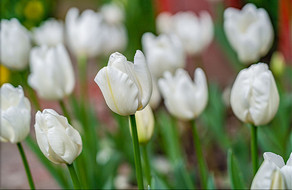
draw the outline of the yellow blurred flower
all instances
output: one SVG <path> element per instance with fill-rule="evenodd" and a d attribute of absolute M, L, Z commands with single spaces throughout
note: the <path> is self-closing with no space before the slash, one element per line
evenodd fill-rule
<path fill-rule="evenodd" d="M 1 64 L 0 67 L 0 85 L 4 84 L 5 83 L 9 82 L 10 74 L 9 70 L 7 69 L 9 68 L 7 68 Z"/>
<path fill-rule="evenodd" d="M 32 1 L 29 1 L 26 5 L 24 9 L 24 14 L 27 19 L 36 20 L 40 20 L 43 16 L 44 12 L 44 8 L 42 3 L 40 1 L 34 0 L 30 0 Z"/>

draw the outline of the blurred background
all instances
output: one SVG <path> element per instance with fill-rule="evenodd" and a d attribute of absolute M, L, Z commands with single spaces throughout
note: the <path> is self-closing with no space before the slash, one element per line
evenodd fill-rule
<path fill-rule="evenodd" d="M 188 57 L 186 69 L 192 75 L 197 66 L 203 67 L 207 75 L 209 86 L 209 104 L 199 121 L 199 130 L 203 139 L 204 153 L 207 163 L 215 178 L 216 188 L 229 188 L 227 169 L 227 151 L 231 146 L 239 163 L 248 163 L 249 157 L 248 152 L 249 131 L 234 116 L 228 104 L 228 90 L 231 86 L 238 72 L 244 67 L 239 61 L 227 40 L 223 28 L 223 12 L 228 7 L 242 8 L 247 3 L 253 3 L 258 7 L 262 7 L 266 9 L 272 21 L 275 37 L 272 47 L 267 55 L 259 60 L 270 65 L 273 52 L 278 51 L 283 55 L 285 65 L 280 74 L 276 76 L 278 84 L 282 85 L 280 108 L 276 117 L 272 123 L 269 130 L 264 129 L 259 132 L 259 140 L 261 154 L 267 150 L 282 155 L 286 161 L 292 149 L 292 136 L 291 132 L 292 126 L 292 38 L 292 0 L 156 0 L 33 0 L 1 0 L 1 19 L 18 18 L 21 23 L 29 29 L 39 26 L 43 20 L 53 17 L 64 21 L 67 11 L 72 7 L 77 7 L 81 11 L 88 9 L 96 11 L 104 4 L 114 2 L 122 5 L 125 9 L 125 25 L 127 29 L 128 42 L 126 49 L 122 52 L 131 61 L 137 48 L 142 50 L 141 37 L 146 32 L 152 32 L 157 35 L 155 19 L 159 13 L 166 11 L 174 14 L 180 11 L 191 11 L 198 13 L 202 10 L 206 10 L 211 14 L 214 24 L 214 38 L 211 44 L 199 55 Z M 98 70 L 107 64 L 108 56 L 103 55 L 89 60 L 88 69 L 88 81 L 90 100 L 96 112 L 96 116 L 101 123 L 98 129 L 97 139 L 106 139 L 107 134 L 117 135 L 117 125 L 113 119 L 110 111 L 106 105 L 99 89 L 93 80 Z M 0 168 L 0 189 L 9 188 L 13 189 L 28 188 L 25 172 L 16 146 L 8 143 L 1 143 Z M 53 179 L 51 175 L 40 162 L 28 146 L 25 146 L 33 177 L 37 188 L 61 188 L 60 184 Z M 193 167 L 195 160 L 191 134 L 181 126 L 180 132 L 188 167 Z M 161 136 L 163 132 L 159 131 L 154 135 L 151 146 L 157 157 L 157 160 L 165 164 L 164 169 L 168 167 L 167 162 L 163 160 L 164 152 L 163 146 L 156 146 L 164 143 Z M 13 83 L 15 79 L 13 73 L 1 67 L 1 84 L 6 81 Z M 123 161 L 115 166 L 115 173 L 129 173 L 129 163 Z M 244 183 L 249 185 L 251 171 L 245 169 L 245 164 L 239 164 L 243 174 Z M 57 103 L 41 100 L 42 108 L 52 108 L 61 111 Z M 71 57 L 76 68 L 76 58 Z M 118 150 L 117 145 L 113 145 L 113 150 Z M 130 145 L 130 141 L 121 143 Z M 162 120 L 163 124 L 169 120 Z M 164 117 L 157 111 L 159 116 Z M 79 89 L 75 89 L 77 94 Z M 184 122 L 179 124 L 183 126 Z"/>

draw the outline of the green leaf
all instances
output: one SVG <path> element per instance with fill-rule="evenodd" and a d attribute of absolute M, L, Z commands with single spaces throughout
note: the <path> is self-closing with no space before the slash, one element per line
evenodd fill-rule
<path fill-rule="evenodd" d="M 151 182 L 152 180 L 152 187 L 149 188 L 151 189 L 169 189 L 169 188 L 165 182 L 160 178 L 156 175 L 154 173 Z"/>
<path fill-rule="evenodd" d="M 215 183 L 214 180 L 214 175 L 212 174 L 210 174 L 208 178 L 207 187 L 207 189 L 213 189 L 211 190 L 216 189 Z"/>
<path fill-rule="evenodd" d="M 233 155 L 233 153 L 231 149 L 229 149 L 228 152 L 228 158 L 227 162 L 228 168 L 228 173 L 230 180 L 231 184 L 231 188 L 234 189 L 246 189 L 246 186 L 245 188 L 241 172 L 238 167 L 237 162 Z"/>

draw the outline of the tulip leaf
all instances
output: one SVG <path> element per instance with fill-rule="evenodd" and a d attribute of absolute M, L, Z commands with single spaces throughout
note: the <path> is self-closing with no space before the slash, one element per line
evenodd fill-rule
<path fill-rule="evenodd" d="M 207 189 L 213 189 L 211 190 L 215 189 L 216 189 L 216 188 L 214 180 L 214 175 L 212 174 L 210 174 L 208 178 L 207 185 Z"/>
<path fill-rule="evenodd" d="M 168 185 L 161 179 L 157 176 L 158 175 L 153 174 L 152 181 L 152 187 L 151 185 L 150 189 L 170 189 L 166 186 Z"/>
<path fill-rule="evenodd" d="M 228 158 L 227 162 L 228 168 L 228 173 L 230 180 L 231 184 L 231 188 L 234 189 L 246 189 L 246 186 L 245 188 L 241 172 L 238 167 L 237 162 L 235 158 L 231 149 L 229 149 L 228 154 Z"/>

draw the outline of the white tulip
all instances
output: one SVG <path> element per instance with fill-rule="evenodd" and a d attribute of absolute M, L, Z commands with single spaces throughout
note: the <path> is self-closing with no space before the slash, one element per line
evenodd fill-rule
<path fill-rule="evenodd" d="M 82 140 L 80 135 L 78 131 L 73 128 L 68 122 L 66 117 L 60 115 L 52 109 L 46 109 L 42 112 L 38 111 L 36 114 L 35 123 L 35 130 L 37 142 L 43 154 L 51 161 L 56 164 L 60 164 L 64 163 L 66 164 L 70 164 L 78 157 L 82 150 Z"/>
<path fill-rule="evenodd" d="M 102 17 L 100 14 L 95 12 L 91 10 L 85 10 L 79 17 L 79 10 L 76 8 L 72 8 L 67 12 L 66 19 L 66 29 L 67 39 L 68 45 L 70 49 L 76 56 L 81 57 L 81 56 L 94 57 L 98 55 L 101 51 L 103 40 L 101 33 L 101 29 Z"/>
<path fill-rule="evenodd" d="M 242 121 L 246 123 L 250 123 L 256 125 L 263 125 L 268 123 L 272 120 L 276 113 L 278 109 L 279 103 L 279 96 L 275 81 L 273 76 L 267 65 L 263 63 L 259 63 L 250 66 L 249 68 L 240 71 L 232 87 L 230 101 L 232 109 L 235 115 Z"/>
<path fill-rule="evenodd" d="M 253 180 L 251 187 L 251 189 L 292 189 L 292 153 L 291 153 L 286 165 L 285 165 L 284 161 L 282 157 L 271 152 L 265 152 L 263 156 L 264 156 L 264 161 L 257 172 Z"/>
<path fill-rule="evenodd" d="M 125 56 L 117 52 L 112 54 L 109 59 L 108 66 L 101 69 L 97 74 L 94 80 L 97 84 L 101 90 L 107 104 L 112 111 L 123 116 L 135 114 L 136 111 L 144 108 L 148 103 L 151 96 L 152 90 L 152 85 L 151 76 L 147 66 L 145 58 L 142 52 L 137 49 L 134 59 L 134 64 L 128 61 Z"/>
<path fill-rule="evenodd" d="M 163 77 L 162 76 L 165 71 L 170 71 L 172 74 L 176 69 L 184 67 L 186 62 L 185 59 L 186 59 L 181 42 L 175 35 L 168 35 L 162 34 L 156 37 L 151 33 L 145 33 L 142 37 L 142 43 L 146 58 L 151 74 L 157 78 Z"/>
<path fill-rule="evenodd" d="M 121 24 L 124 20 L 125 14 L 123 8 L 118 5 L 114 3 L 109 3 L 111 4 L 106 4 L 101 7 L 100 11 L 105 21 L 106 22 L 112 25 L 114 25 Z"/>
<path fill-rule="evenodd" d="M 59 100 L 72 93 L 74 87 L 75 81 L 73 69 L 71 61 L 67 52 L 65 48 L 61 43 L 55 47 L 50 48 L 46 46 L 37 47 L 33 48 L 31 52 L 30 63 L 31 73 L 28 78 L 28 83 L 33 89 L 37 91 L 38 95 L 42 98 L 50 100 Z"/>
<path fill-rule="evenodd" d="M 154 129 L 154 116 L 151 108 L 148 104 L 144 109 L 136 112 L 135 114 L 137 130 L 138 138 L 140 144 L 145 144 L 150 140 L 153 135 Z"/>
<path fill-rule="evenodd" d="M 0 41 L 1 45 L 1 50 L 0 59 L 2 64 L 11 69 L 20 70 L 26 68 L 28 64 L 29 54 L 31 47 L 30 35 L 27 29 L 21 25 L 17 19 L 14 18 L 10 20 L 1 20 L 1 25 L 0 29 L 1 37 Z"/>
<path fill-rule="evenodd" d="M 213 24 L 212 19 L 209 13 L 205 11 L 201 11 L 199 16 L 197 16 L 192 12 L 179 12 L 172 16 L 167 13 L 162 13 L 162 15 L 157 17 L 157 22 L 158 28 L 162 33 L 175 34 L 179 37 L 187 54 L 193 55 L 201 53 L 211 42 L 213 38 Z"/>
<path fill-rule="evenodd" d="M 173 77 L 169 71 L 164 74 L 164 78 L 159 79 L 158 84 L 165 101 L 165 104 L 169 112 L 176 117 L 183 120 L 189 120 L 197 118 L 201 114 L 205 108 L 207 104 L 208 98 L 208 90 L 206 78 L 204 71 L 200 68 L 196 68 L 194 75 L 194 82 L 190 77 L 186 71 L 182 69 L 177 70 Z"/>
<path fill-rule="evenodd" d="M 160 92 L 158 88 L 158 80 L 154 78 L 152 78 L 152 94 L 150 99 L 149 104 L 152 109 L 156 109 L 159 105 L 161 101 L 161 97 Z"/>
<path fill-rule="evenodd" d="M 15 87 L 8 83 L 4 83 L 0 89 L 1 99 L 1 115 L 0 140 L 4 142 L 18 143 L 26 138 L 29 133 L 30 129 L 31 115 L 31 106 L 29 101 L 24 95 L 23 90 L 21 86 Z"/>
<path fill-rule="evenodd" d="M 239 60 L 244 63 L 252 63 L 257 61 L 262 56 L 266 55 L 270 48 L 273 42 L 274 33 L 270 19 L 268 13 L 262 8 L 257 9 L 253 4 L 247 4 L 240 10 L 233 8 L 227 8 L 224 13 L 224 27 L 226 35 L 232 47 L 237 53 Z"/>
<path fill-rule="evenodd" d="M 34 41 L 35 41 L 37 45 L 42 46 L 40 45 L 55 46 L 60 43 L 64 43 L 64 27 L 62 22 L 54 19 L 51 19 L 44 22 L 39 26 L 41 27 L 35 28 L 33 29 L 33 33 Z"/>

